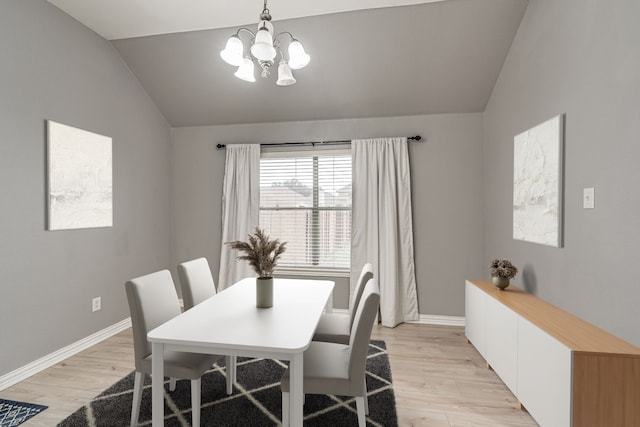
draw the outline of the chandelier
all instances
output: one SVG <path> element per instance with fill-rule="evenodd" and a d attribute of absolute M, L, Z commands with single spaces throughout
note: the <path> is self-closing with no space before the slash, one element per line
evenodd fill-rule
<path fill-rule="evenodd" d="M 229 38 L 224 49 L 220 53 L 221 58 L 228 64 L 238 67 L 234 75 L 239 79 L 255 83 L 254 68 L 254 58 L 261 69 L 261 75 L 264 79 L 269 76 L 271 69 L 278 54 L 281 58 L 278 67 L 278 78 L 276 84 L 280 86 L 287 86 L 296 83 L 291 69 L 301 69 L 309 63 L 310 57 L 305 51 L 301 43 L 289 32 L 281 32 L 274 35 L 274 27 L 271 21 L 271 16 L 265 0 L 256 34 L 246 28 L 241 28 Z M 251 45 L 249 52 L 245 53 L 243 41 L 239 38 L 241 34 L 250 34 L 250 41 Z M 288 62 L 283 52 L 281 36 L 288 36 L 289 42 L 287 51 L 288 55 Z"/>

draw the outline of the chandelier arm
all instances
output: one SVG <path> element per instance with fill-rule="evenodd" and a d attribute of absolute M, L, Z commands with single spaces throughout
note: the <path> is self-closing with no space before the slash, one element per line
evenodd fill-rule
<path fill-rule="evenodd" d="M 290 42 L 297 41 L 297 39 L 288 31 L 284 31 L 276 34 L 273 38 L 275 41 L 280 35 L 285 34 L 289 35 L 290 39 L 291 39 Z"/>
<path fill-rule="evenodd" d="M 242 27 L 240 28 L 239 28 L 235 34 L 235 36 L 239 37 L 241 32 L 241 31 L 245 31 L 251 34 L 251 39 L 254 40 L 255 40 L 255 34 L 250 30 L 246 28 Z"/>
<path fill-rule="evenodd" d="M 284 52 L 281 47 L 281 41 L 277 39 L 274 38 L 274 48 L 275 48 L 277 52 L 279 52 L 281 60 L 285 60 L 285 56 Z M 288 57 L 287 60 L 288 62 Z"/>

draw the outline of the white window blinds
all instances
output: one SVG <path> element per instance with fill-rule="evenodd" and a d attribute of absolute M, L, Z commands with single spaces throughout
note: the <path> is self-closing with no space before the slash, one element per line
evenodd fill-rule
<path fill-rule="evenodd" d="M 325 269 L 349 269 L 350 265 L 352 178 L 351 167 L 352 163 L 350 150 L 328 151 L 322 151 L 291 153 L 263 153 L 260 163 L 260 225 L 270 236 L 287 242 L 287 248 L 278 265 L 284 268 Z"/>

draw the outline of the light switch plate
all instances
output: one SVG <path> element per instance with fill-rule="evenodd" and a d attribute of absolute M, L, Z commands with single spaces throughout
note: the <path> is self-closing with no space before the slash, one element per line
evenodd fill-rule
<path fill-rule="evenodd" d="M 594 209 L 595 207 L 595 197 L 594 188 L 592 187 L 590 188 L 584 188 L 583 191 L 583 208 L 586 209 Z"/>

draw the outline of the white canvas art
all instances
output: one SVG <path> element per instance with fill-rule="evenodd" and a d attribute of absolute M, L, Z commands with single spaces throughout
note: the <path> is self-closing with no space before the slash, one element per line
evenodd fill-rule
<path fill-rule="evenodd" d="M 54 230 L 105 227 L 112 227 L 112 138 L 47 120 L 48 152 L 48 230 Z"/>
<path fill-rule="evenodd" d="M 563 154 L 563 115 L 559 115 L 514 137 L 514 184 L 513 207 L 513 239 L 521 240 L 558 247 L 562 247 L 562 176 Z"/>

